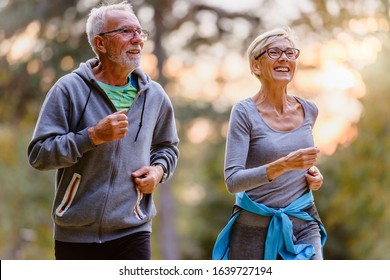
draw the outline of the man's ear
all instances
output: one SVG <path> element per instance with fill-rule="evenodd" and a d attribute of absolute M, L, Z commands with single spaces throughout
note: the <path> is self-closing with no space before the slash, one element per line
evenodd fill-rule
<path fill-rule="evenodd" d="M 95 36 L 94 39 L 94 43 L 96 47 L 96 48 L 99 52 L 104 53 L 106 52 L 106 48 L 104 40 L 101 36 Z"/>

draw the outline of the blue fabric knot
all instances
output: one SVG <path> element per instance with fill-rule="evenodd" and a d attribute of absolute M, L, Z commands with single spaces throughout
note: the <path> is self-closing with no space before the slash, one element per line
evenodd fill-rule
<path fill-rule="evenodd" d="M 279 209 L 275 212 L 275 216 L 279 218 L 283 217 L 282 216 L 285 212 L 285 210 L 283 209 Z"/>
<path fill-rule="evenodd" d="M 245 192 L 236 193 L 236 205 L 245 210 L 259 215 L 272 217 L 269 225 L 266 239 L 264 255 L 264 260 L 276 260 L 278 253 L 284 260 L 302 260 L 309 259 L 316 253 L 312 244 L 301 244 L 295 245 L 292 239 L 293 235 L 292 224 L 288 215 L 307 221 L 316 220 L 303 210 L 314 203 L 314 199 L 311 190 L 286 207 L 278 209 L 269 208 L 263 204 L 252 201 Z M 228 259 L 229 251 L 229 245 L 232 227 L 240 211 L 239 211 L 230 218 L 228 223 L 220 233 L 217 238 L 212 255 L 212 259 Z M 317 221 L 321 231 L 321 243 L 323 248 L 327 237 L 325 229 L 320 221 Z"/>

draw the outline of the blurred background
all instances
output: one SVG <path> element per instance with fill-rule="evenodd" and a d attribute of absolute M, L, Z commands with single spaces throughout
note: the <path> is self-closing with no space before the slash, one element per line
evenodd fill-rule
<path fill-rule="evenodd" d="M 325 259 L 348 259 L 357 260 L 390 259 L 390 176 L 388 172 L 390 165 L 390 120 L 388 115 L 390 102 L 389 52 L 390 46 L 390 0 L 307 0 L 293 1 L 271 0 L 215 0 L 211 1 L 159 0 L 133 0 L 133 5 L 143 27 L 151 32 L 151 37 L 145 44 L 142 67 L 149 75 L 164 86 L 174 105 L 180 139 L 181 156 L 174 178 L 160 187 L 155 198 L 159 213 L 153 224 L 152 243 L 153 259 L 210 259 L 215 239 L 229 218 L 235 196 L 227 192 L 223 177 L 223 165 L 226 134 L 231 106 L 237 101 L 255 94 L 259 87 L 258 81 L 251 75 L 245 55 L 246 48 L 257 35 L 273 27 L 289 25 L 296 33 L 301 54 L 297 72 L 288 92 L 309 99 L 316 103 L 320 111 L 314 133 L 316 144 L 322 149 L 318 165 L 325 178 L 323 187 L 313 194 L 329 236 L 325 249 Z M 85 19 L 90 9 L 102 2 L 95 0 L 0 0 L 0 259 L 54 259 L 52 229 L 50 213 L 54 190 L 54 171 L 40 172 L 30 168 L 27 159 L 27 147 L 42 103 L 47 92 L 59 77 L 78 67 L 79 63 L 93 56 L 85 34 Z"/>

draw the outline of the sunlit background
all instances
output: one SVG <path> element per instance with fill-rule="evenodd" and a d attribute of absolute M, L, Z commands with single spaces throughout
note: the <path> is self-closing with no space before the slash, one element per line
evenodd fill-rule
<path fill-rule="evenodd" d="M 250 42 L 260 33 L 274 27 L 290 25 L 296 33 L 301 54 L 296 74 L 288 92 L 316 102 L 320 112 L 314 131 L 316 145 L 322 150 L 319 166 L 325 177 L 324 187 L 315 194 L 319 210 L 330 235 L 325 256 L 331 259 L 390 259 L 390 241 L 385 233 L 390 234 L 390 207 L 386 202 L 389 197 L 387 168 L 390 162 L 386 157 L 390 130 L 387 113 L 388 93 L 390 86 L 385 70 L 390 58 L 386 53 L 389 47 L 389 1 L 338 0 L 270 1 L 265 0 L 237 1 L 233 0 L 195 1 L 172 0 L 150 1 L 135 0 L 132 4 L 144 28 L 152 31 L 152 37 L 146 43 L 141 67 L 153 78 L 163 85 L 174 104 L 180 140 L 181 157 L 175 176 L 171 182 L 163 185 L 155 196 L 159 212 L 154 224 L 153 239 L 153 253 L 155 259 L 209 259 L 215 237 L 228 220 L 234 197 L 226 191 L 223 179 L 223 165 L 224 147 L 231 106 L 237 101 L 256 94 L 260 85 L 256 78 L 251 76 L 245 52 Z M 60 76 L 76 68 L 78 64 L 93 55 L 86 41 L 85 30 L 85 17 L 89 10 L 101 2 L 94 0 L 72 1 L 34 1 L 0 0 L 0 237 L 0 258 L 5 259 L 53 259 L 50 211 L 55 173 L 34 171 L 27 165 L 26 148 L 42 102 L 47 91 Z"/>

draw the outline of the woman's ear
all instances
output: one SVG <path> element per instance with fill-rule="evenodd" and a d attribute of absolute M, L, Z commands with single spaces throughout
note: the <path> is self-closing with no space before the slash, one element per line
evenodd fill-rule
<path fill-rule="evenodd" d="M 252 73 L 258 76 L 259 74 L 260 76 L 261 70 L 261 66 L 259 61 L 257 60 L 252 60 L 251 63 L 251 69 Z"/>
<path fill-rule="evenodd" d="M 105 43 L 102 37 L 98 35 L 94 37 L 94 43 L 96 47 L 96 48 L 99 52 L 104 53 L 106 52 L 106 48 Z"/>

